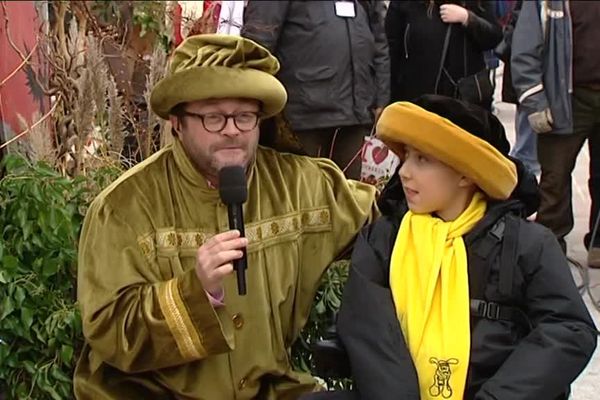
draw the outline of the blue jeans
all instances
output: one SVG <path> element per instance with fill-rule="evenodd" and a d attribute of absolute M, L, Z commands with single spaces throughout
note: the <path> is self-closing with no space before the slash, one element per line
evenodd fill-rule
<path fill-rule="evenodd" d="M 527 116 L 521 106 L 517 106 L 517 110 L 515 119 L 516 137 L 516 142 L 511 152 L 511 156 L 515 157 L 524 163 L 534 174 L 539 175 L 541 170 L 537 155 L 537 137 L 530 126 Z"/>

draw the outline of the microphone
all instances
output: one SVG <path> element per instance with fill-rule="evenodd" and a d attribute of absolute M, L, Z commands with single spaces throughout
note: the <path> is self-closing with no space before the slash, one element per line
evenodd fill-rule
<path fill-rule="evenodd" d="M 222 168 L 219 172 L 219 192 L 221 200 L 228 208 L 229 229 L 234 230 L 239 230 L 241 238 L 245 236 L 242 205 L 247 201 L 247 187 L 245 171 L 243 167 L 239 166 L 230 166 Z M 241 296 L 246 294 L 246 286 L 245 271 L 247 267 L 246 249 L 244 247 L 242 258 L 233 261 L 234 270 L 236 271 L 237 279 L 238 292 Z"/>

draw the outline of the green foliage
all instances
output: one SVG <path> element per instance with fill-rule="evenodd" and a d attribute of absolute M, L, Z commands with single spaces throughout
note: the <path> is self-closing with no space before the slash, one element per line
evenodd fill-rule
<path fill-rule="evenodd" d="M 170 47 L 171 41 L 165 21 L 168 14 L 166 9 L 167 5 L 165 1 L 130 1 L 126 3 L 120 1 L 102 0 L 97 0 L 92 3 L 91 8 L 103 24 L 116 24 L 118 27 L 124 18 L 121 8 L 129 6 L 132 13 L 132 21 L 134 25 L 139 26 L 140 30 L 139 36 L 143 37 L 150 33 L 155 34 L 158 42 L 165 51 L 169 51 Z"/>
<path fill-rule="evenodd" d="M 332 264 L 325 273 L 315 298 L 308 321 L 299 338 L 292 348 L 292 362 L 295 369 L 307 372 L 312 372 L 314 367 L 311 349 L 312 345 L 326 336 L 326 330 L 333 325 L 335 316 L 341 304 L 342 295 L 344 286 L 348 278 L 349 266 L 349 261 L 343 260 Z M 352 382 L 346 381 L 331 380 L 326 382 L 329 389 L 349 388 Z"/>
<path fill-rule="evenodd" d="M 5 159 L 6 175 L 0 183 L 0 393 L 4 392 L 8 399 L 72 399 L 72 374 L 82 337 L 80 316 L 75 301 L 75 290 L 77 242 L 83 218 L 88 204 L 101 187 L 113 179 L 117 171 L 113 169 L 99 170 L 89 177 L 66 178 L 44 163 L 32 164 L 19 155 L 10 155 Z"/>
<path fill-rule="evenodd" d="M 164 33 L 165 29 L 165 21 L 166 6 L 165 2 L 159 1 L 140 1 L 134 3 L 133 18 L 134 24 L 139 25 L 141 29 L 140 34 L 141 37 L 145 36 L 148 32 L 153 32 L 160 35 Z"/>

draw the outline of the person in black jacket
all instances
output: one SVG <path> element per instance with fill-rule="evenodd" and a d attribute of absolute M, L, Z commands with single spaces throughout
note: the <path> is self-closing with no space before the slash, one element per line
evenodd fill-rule
<path fill-rule="evenodd" d="M 384 29 L 384 1 L 249 1 L 244 16 L 245 24 L 241 34 L 259 43 L 271 51 L 282 64 L 278 76 L 290 96 L 284 113 L 307 156 L 330 158 L 343 169 L 348 178 L 360 179 L 361 161 L 360 152 L 365 136 L 370 134 L 373 123 L 390 99 L 389 78 L 390 68 L 388 47 Z"/>
<path fill-rule="evenodd" d="M 411 100 L 423 94 L 438 94 L 454 97 L 458 97 L 457 84 L 460 79 L 477 73 L 485 69 L 484 51 L 492 49 L 502 41 L 502 30 L 493 13 L 493 1 L 455 1 L 420 0 L 416 1 L 391 1 L 385 19 L 385 27 L 389 45 L 391 65 L 391 101 Z M 445 38 L 448 28 L 451 32 L 443 70 L 439 75 Z M 486 107 L 491 108 L 492 97 L 485 101 Z"/>
<path fill-rule="evenodd" d="M 349 277 L 337 321 L 338 334 L 348 354 L 359 397 L 363 399 L 416 399 L 537 400 L 565 399 L 571 383 L 587 364 L 596 346 L 597 331 L 573 281 L 566 259 L 554 235 L 547 228 L 523 218 L 534 212 L 539 202 L 536 179 L 520 161 L 508 158 L 509 146 L 503 127 L 496 117 L 479 107 L 442 96 L 425 95 L 411 103 L 399 102 L 386 107 L 377 125 L 377 135 L 404 160 L 398 172 L 382 192 L 380 206 L 383 216 L 362 231 L 355 244 Z"/>

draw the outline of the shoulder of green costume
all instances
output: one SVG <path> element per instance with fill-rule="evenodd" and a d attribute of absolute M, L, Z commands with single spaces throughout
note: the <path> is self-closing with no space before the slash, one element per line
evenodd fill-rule
<path fill-rule="evenodd" d="M 328 174 L 335 174 L 343 176 L 341 169 L 331 160 L 324 158 L 317 158 L 289 153 L 281 152 L 267 147 L 259 146 L 257 154 L 257 162 L 259 167 L 272 168 L 280 168 L 286 177 L 285 172 L 298 174 L 299 173 L 306 175 L 323 175 L 324 172 Z"/>
<path fill-rule="evenodd" d="M 132 203 L 131 200 L 134 196 L 144 197 L 149 193 L 157 193 L 163 181 L 161 178 L 166 170 L 166 162 L 172 155 L 171 146 L 167 146 L 143 161 L 137 164 L 128 170 L 102 191 L 98 195 L 91 204 L 95 207 L 103 207 L 107 206 L 121 209 L 127 205 Z"/>

